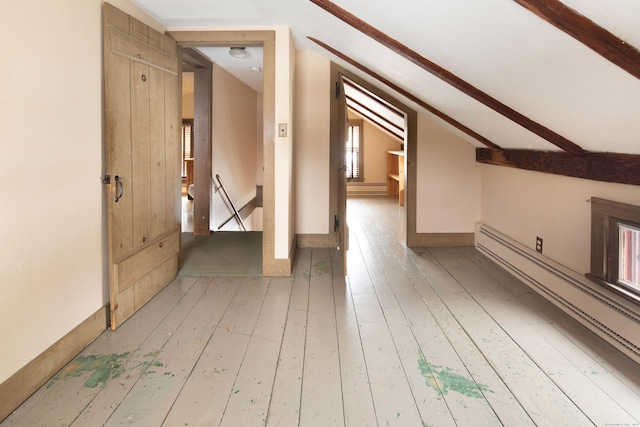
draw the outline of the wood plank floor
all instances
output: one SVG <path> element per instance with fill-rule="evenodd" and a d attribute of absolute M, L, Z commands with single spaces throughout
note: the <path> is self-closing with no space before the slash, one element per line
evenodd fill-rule
<path fill-rule="evenodd" d="M 358 196 L 348 199 L 350 242 L 347 278 L 341 277 L 342 268 L 331 249 L 299 249 L 292 278 L 232 277 L 180 277 L 116 331 L 106 331 L 62 371 L 5 420 L 0 426 L 98 426 L 102 425 L 179 426 L 547 426 L 640 426 L 640 367 L 511 277 L 473 248 L 406 248 L 403 243 L 403 213 L 395 198 Z"/>

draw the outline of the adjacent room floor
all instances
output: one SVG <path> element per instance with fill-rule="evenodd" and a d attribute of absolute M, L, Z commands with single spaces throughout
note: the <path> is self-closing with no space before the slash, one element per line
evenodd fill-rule
<path fill-rule="evenodd" d="M 299 249 L 292 278 L 265 278 L 257 276 L 179 277 L 116 331 L 106 331 L 74 360 L 11 415 L 0 426 L 70 425 L 85 426 L 133 424 L 143 426 L 342 426 L 576 426 L 637 425 L 640 421 L 640 367 L 517 281 L 472 248 L 406 248 L 403 241 L 402 209 L 394 198 L 358 196 L 348 201 L 350 241 L 346 279 L 332 249 Z"/>
<path fill-rule="evenodd" d="M 188 199 L 185 185 L 183 187 L 183 194 L 181 199 L 182 207 L 182 263 L 180 275 L 185 276 L 203 276 L 210 275 L 223 276 L 244 274 L 249 275 L 262 275 L 262 231 L 217 231 L 205 236 L 194 236 L 193 201 Z"/>

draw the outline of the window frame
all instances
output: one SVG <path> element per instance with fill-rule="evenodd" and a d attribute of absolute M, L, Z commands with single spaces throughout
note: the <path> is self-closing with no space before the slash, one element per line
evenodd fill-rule
<path fill-rule="evenodd" d="M 622 261 L 620 256 L 618 256 L 617 262 L 613 267 L 612 276 L 616 278 L 616 284 L 626 288 L 633 293 L 640 294 L 640 288 L 634 283 L 625 281 L 621 277 L 620 266 L 621 268 Z M 633 230 L 637 233 L 640 232 L 640 224 L 628 221 L 616 219 L 615 223 L 616 231 L 616 237 L 617 241 L 611 244 L 616 246 L 620 251 L 622 242 L 620 240 L 622 229 L 622 227 Z M 631 265 L 635 267 L 635 264 Z"/>
<path fill-rule="evenodd" d="M 591 197 L 591 270 L 587 277 L 596 282 L 635 303 L 640 305 L 640 290 L 629 286 L 619 280 L 619 223 L 640 229 L 640 206 L 632 205 L 594 197 Z"/>
<path fill-rule="evenodd" d="M 186 158 L 193 158 L 194 150 L 194 119 L 182 119 L 181 134 L 181 172 L 183 181 L 186 177 Z M 190 156 L 185 158 L 184 136 L 184 132 L 183 128 L 187 126 L 190 127 L 190 135 L 189 152 Z"/>
<path fill-rule="evenodd" d="M 347 182 L 364 182 L 364 128 L 363 123 L 365 122 L 361 119 L 349 119 L 347 124 L 349 133 L 350 133 L 349 128 L 352 127 L 359 127 L 358 135 L 359 133 L 358 150 L 358 177 L 351 177 L 347 176 Z M 347 153 L 345 151 L 345 165 L 346 163 L 346 157 Z M 348 151 L 348 144 L 347 149 Z"/>

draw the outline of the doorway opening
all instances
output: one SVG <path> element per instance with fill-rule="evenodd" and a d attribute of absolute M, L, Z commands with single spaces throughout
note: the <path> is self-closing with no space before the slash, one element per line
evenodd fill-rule
<path fill-rule="evenodd" d="M 244 47 L 240 48 L 219 46 L 184 50 L 183 56 L 182 91 L 182 162 L 184 219 L 183 231 L 193 232 L 197 235 L 207 235 L 211 232 L 226 231 L 262 231 L 263 146 L 262 117 L 263 79 L 262 75 L 263 51 L 261 46 Z M 194 175 L 203 172 L 198 169 L 203 169 L 209 180 L 205 194 L 198 194 L 198 199 L 194 201 L 196 190 Z M 211 68 L 211 97 L 208 86 L 200 87 L 194 76 L 201 68 Z M 193 205 L 197 206 L 202 197 L 203 201 L 201 210 L 209 213 L 209 222 L 203 214 L 192 216 Z M 207 125 L 210 120 L 210 126 L 196 126 L 203 122 Z M 237 58 L 239 48 L 243 56 Z M 200 156 L 207 157 L 205 162 Z M 210 154 L 206 151 L 210 146 Z"/>
<path fill-rule="evenodd" d="M 364 160 L 362 164 L 363 180 L 349 182 L 346 194 L 341 194 L 337 187 L 332 184 L 331 189 L 334 195 L 330 198 L 337 201 L 331 207 L 331 212 L 342 203 L 338 198 L 374 197 L 381 199 L 388 198 L 392 202 L 385 202 L 388 208 L 394 207 L 398 211 L 399 221 L 403 226 L 402 239 L 409 247 L 416 238 L 416 171 L 417 147 L 417 112 L 361 78 L 335 64 L 331 64 L 339 73 L 344 83 L 349 119 L 362 119 L 364 131 L 361 136 L 364 143 L 359 154 Z M 366 143 L 368 135 L 367 130 L 371 133 L 384 134 L 384 137 L 373 135 L 375 142 L 370 145 Z M 336 160 L 343 163 L 348 160 L 346 152 Z M 332 163 L 331 168 L 340 168 L 340 163 Z M 347 218 L 354 218 L 348 213 Z M 368 157 L 372 163 L 367 162 Z"/>
<path fill-rule="evenodd" d="M 272 107 L 265 105 L 265 92 L 271 92 L 274 86 L 267 81 L 263 57 L 264 41 L 243 42 L 242 46 L 232 38 L 194 44 L 180 43 L 180 37 L 175 37 L 182 46 L 183 60 L 183 119 L 193 119 L 193 144 L 192 157 L 182 159 L 185 172 L 183 184 L 183 234 L 183 274 L 262 274 L 264 265 L 264 253 L 269 241 L 269 232 L 265 237 L 263 200 L 265 187 L 271 188 L 271 183 L 265 185 L 264 175 L 268 169 L 265 163 L 265 109 L 272 112 Z M 266 50 L 270 56 L 274 54 L 270 45 Z M 200 260 L 202 265 L 194 268 L 194 261 Z M 193 90 L 187 85 L 193 81 Z"/>

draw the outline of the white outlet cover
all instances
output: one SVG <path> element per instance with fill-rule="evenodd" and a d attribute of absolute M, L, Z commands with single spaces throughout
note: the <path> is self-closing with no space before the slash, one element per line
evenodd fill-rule
<path fill-rule="evenodd" d="M 286 137 L 287 135 L 287 124 L 285 123 L 280 123 L 278 127 L 279 130 L 278 133 L 280 137 Z"/>

